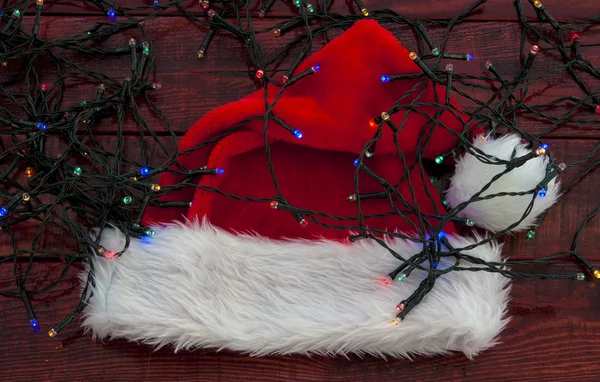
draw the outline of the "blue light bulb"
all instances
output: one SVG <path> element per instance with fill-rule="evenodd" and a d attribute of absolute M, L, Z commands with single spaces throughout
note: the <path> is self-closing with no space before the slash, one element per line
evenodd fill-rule
<path fill-rule="evenodd" d="M 543 188 L 539 191 L 538 196 L 541 197 L 545 197 L 547 193 L 547 190 L 544 188 Z"/>
<path fill-rule="evenodd" d="M 37 319 L 31 319 L 30 322 L 31 327 L 34 328 L 38 327 L 39 325 Z"/>
<path fill-rule="evenodd" d="M 447 234 L 443 232 L 440 232 L 438 235 L 438 240 L 440 240 L 445 237 L 447 237 Z"/>
<path fill-rule="evenodd" d="M 312 66 L 313 71 L 315 72 L 319 72 L 320 70 L 320 65 L 316 64 L 317 65 Z"/>
<path fill-rule="evenodd" d="M 220 175 L 224 174 L 224 169 L 222 168 L 217 168 L 216 170 L 216 174 Z"/>
<path fill-rule="evenodd" d="M 47 125 L 45 123 L 39 122 L 35 124 L 38 129 L 43 131 L 47 129 Z"/>
<path fill-rule="evenodd" d="M 540 146 L 540 147 L 546 150 L 550 149 L 549 148 L 548 144 L 544 143 Z"/>
<path fill-rule="evenodd" d="M 293 134 L 296 138 L 301 139 L 303 137 L 303 133 L 299 130 L 295 129 L 293 130 Z"/>
<path fill-rule="evenodd" d="M 390 81 L 390 77 L 387 75 L 382 75 L 381 77 L 381 81 L 385 83 Z"/>
<path fill-rule="evenodd" d="M 109 9 L 107 12 L 107 13 L 109 20 L 113 20 L 116 19 L 116 11 L 113 9 Z"/>
<path fill-rule="evenodd" d="M 433 263 L 433 268 L 436 269 L 437 268 L 439 263 L 436 261 Z"/>
<path fill-rule="evenodd" d="M 354 165 L 354 166 L 358 166 L 359 160 L 360 159 L 355 159 L 354 163 L 353 161 Z"/>
<path fill-rule="evenodd" d="M 472 61 L 474 59 L 474 55 L 469 53 L 468 55 L 467 53 L 467 61 Z"/>
<path fill-rule="evenodd" d="M 140 174 L 143 176 L 147 176 L 149 173 L 149 169 L 146 167 L 144 167 L 140 169 Z"/>
<path fill-rule="evenodd" d="M 0 207 L 0 217 L 2 217 L 6 216 L 8 212 L 8 208 L 4 206 Z"/>
<path fill-rule="evenodd" d="M 141 242 L 145 244 L 149 244 L 150 242 L 151 236 L 142 236 L 140 240 Z"/>
<path fill-rule="evenodd" d="M 153 3 L 155 5 L 159 5 L 159 0 L 154 0 Z"/>

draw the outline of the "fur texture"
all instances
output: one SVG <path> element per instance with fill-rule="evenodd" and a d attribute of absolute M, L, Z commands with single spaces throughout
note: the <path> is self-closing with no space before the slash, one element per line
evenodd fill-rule
<path fill-rule="evenodd" d="M 503 196 L 469 204 L 458 216 L 473 219 L 476 225 L 494 231 L 503 230 L 520 219 L 531 201 L 532 195 L 522 196 Z M 505 170 L 505 166 L 484 163 L 474 156 L 468 153 L 457 159 L 456 170 L 447 193 L 447 199 L 449 206 L 454 207 L 470 198 L 479 191 L 496 175 Z M 517 168 L 506 174 L 496 181 L 481 196 L 505 192 L 520 192 L 534 189 L 545 178 L 548 161 L 548 156 L 541 156 L 528 161 L 522 166 Z M 519 136 L 515 135 L 505 135 L 496 140 L 486 139 L 481 136 L 474 138 L 474 146 L 489 156 L 504 160 L 509 160 L 515 149 L 517 158 L 530 152 Z M 532 212 L 516 227 L 511 231 L 518 231 L 526 229 L 532 226 L 539 215 L 553 205 L 559 197 L 559 183 L 552 179 L 547 188 L 547 195 L 543 197 L 536 197 Z"/>
<path fill-rule="evenodd" d="M 486 272 L 452 272 L 438 279 L 435 287 L 424 299 L 398 326 L 392 325 L 396 305 L 411 294 L 422 279 L 424 272 L 414 271 L 404 282 L 382 283 L 387 273 L 398 265 L 398 261 L 379 244 L 366 240 L 349 245 L 333 241 L 279 241 L 251 235 L 234 235 L 203 222 L 174 224 L 161 228 L 149 244 L 133 240 L 129 248 L 120 258 L 112 260 L 94 259 L 95 270 L 93 294 L 84 313 L 84 326 L 98 338 L 124 338 L 156 346 L 173 345 L 175 350 L 207 347 L 245 352 L 257 355 L 298 353 L 331 355 L 353 353 L 395 357 L 461 351 L 470 357 L 491 346 L 507 321 L 504 317 L 508 295 L 507 280 L 499 275 Z M 101 243 L 107 250 L 118 251 L 124 247 L 124 236 L 117 230 L 105 230 Z M 488 261 L 500 261 L 501 246 L 488 244 L 466 252 Z M 387 243 L 405 258 L 420 251 L 419 244 L 390 238 Z M 481 240 L 449 237 L 453 246 L 460 248 Z M 439 268 L 450 264 L 442 261 Z"/>

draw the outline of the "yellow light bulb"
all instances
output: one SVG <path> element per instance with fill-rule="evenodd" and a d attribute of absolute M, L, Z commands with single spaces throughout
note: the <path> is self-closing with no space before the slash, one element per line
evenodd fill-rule
<path fill-rule="evenodd" d="M 22 196 L 22 200 L 26 202 L 30 201 L 31 198 L 29 194 L 27 193 L 23 193 Z"/>
<path fill-rule="evenodd" d="M 392 321 L 392 324 L 396 326 L 400 323 L 401 319 L 397 317 Z"/>
<path fill-rule="evenodd" d="M 33 174 L 33 169 L 31 167 L 27 167 L 26 170 L 26 174 L 28 178 L 32 176 Z"/>
<path fill-rule="evenodd" d="M 600 279 L 600 270 L 596 269 L 593 272 L 594 277 L 598 279 Z"/>
<path fill-rule="evenodd" d="M 156 184 L 152 184 L 151 186 L 151 190 L 154 191 L 159 191 L 161 189 L 160 185 Z"/>
<path fill-rule="evenodd" d="M 409 54 L 409 58 L 414 61 L 415 60 L 417 59 L 417 54 L 414 52 L 410 52 Z"/>
<path fill-rule="evenodd" d="M 385 121 L 387 121 L 389 118 L 389 114 L 386 112 L 382 112 L 381 114 L 381 118 Z"/>
<path fill-rule="evenodd" d="M 362 8 L 361 11 L 363 15 L 363 16 L 367 17 L 365 16 L 369 16 L 369 13 L 367 9 L 366 8 Z"/>
<path fill-rule="evenodd" d="M 43 0 L 36 0 L 37 5 L 43 5 Z"/>
<path fill-rule="evenodd" d="M 50 337 L 54 337 L 58 334 L 57 333 L 54 329 L 51 329 L 48 333 L 48 334 Z"/>
<path fill-rule="evenodd" d="M 542 8 L 543 5 L 542 5 L 541 1 L 537 0 L 533 0 L 535 1 L 533 3 L 535 7 L 539 9 Z"/>

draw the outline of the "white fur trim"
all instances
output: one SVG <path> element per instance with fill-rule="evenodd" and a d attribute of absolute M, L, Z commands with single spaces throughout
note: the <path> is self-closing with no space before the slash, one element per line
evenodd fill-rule
<path fill-rule="evenodd" d="M 457 215 L 472 219 L 476 225 L 493 231 L 499 231 L 505 229 L 520 219 L 532 199 L 532 194 L 522 196 L 504 196 L 471 203 Z M 457 159 L 456 171 L 451 181 L 446 197 L 449 206 L 454 207 L 469 199 L 478 192 L 496 175 L 507 168 L 502 165 L 487 164 L 468 153 Z M 547 156 L 540 156 L 527 161 L 523 166 L 512 170 L 493 183 L 481 196 L 505 192 L 520 192 L 534 189 L 546 177 Z M 503 136 L 495 140 L 485 139 L 481 136 L 475 138 L 473 146 L 479 149 L 489 156 L 504 160 L 509 160 L 515 149 L 517 158 L 531 152 L 517 135 L 512 134 Z M 526 229 L 534 225 L 536 218 L 555 203 L 559 196 L 559 183 L 553 180 L 548 184 L 546 197 L 536 197 L 531 213 L 516 227 L 511 231 L 518 231 Z"/>
<path fill-rule="evenodd" d="M 277 241 L 249 235 L 234 235 L 204 223 L 172 224 L 159 230 L 148 245 L 133 239 L 129 248 L 120 258 L 112 260 L 96 259 L 93 295 L 85 310 L 83 326 L 91 330 L 96 338 L 124 338 L 160 347 L 171 344 L 178 350 L 205 347 L 246 352 L 255 355 L 300 353 L 314 353 L 331 355 L 353 353 L 395 357 L 461 351 L 470 357 L 495 344 L 495 339 L 508 321 L 504 316 L 509 293 L 506 278 L 487 272 L 452 272 L 439 278 L 431 292 L 396 327 L 390 323 L 395 317 L 395 306 L 414 291 L 422 279 L 424 271 L 415 271 L 403 282 L 395 281 L 389 286 L 380 281 L 401 263 L 378 244 L 366 239 L 350 245 L 329 241 Z M 493 242 L 465 252 L 488 261 L 500 261 L 501 247 Z M 105 230 L 101 243 L 107 250 L 118 251 L 124 247 L 124 237 L 118 230 Z M 389 239 L 388 244 L 406 258 L 420 251 L 419 245 L 405 240 Z M 481 239 L 448 238 L 456 248 L 467 246 Z M 439 264 L 440 269 L 451 262 L 448 258 Z"/>

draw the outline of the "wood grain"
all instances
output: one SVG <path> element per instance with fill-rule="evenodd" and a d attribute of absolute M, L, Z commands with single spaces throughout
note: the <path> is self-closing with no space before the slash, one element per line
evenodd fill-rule
<path fill-rule="evenodd" d="M 176 143 L 171 137 L 163 136 L 159 137 L 157 141 L 150 137 L 145 138 L 145 152 L 142 152 L 142 147 L 139 136 L 128 136 L 124 139 L 122 152 L 124 159 L 140 165 L 124 163 L 120 168 L 121 173 L 135 172 L 143 165 L 159 166 L 166 162 L 175 151 Z M 40 222 L 29 219 L 13 227 L 14 236 L 17 243 L 17 250 L 25 250 L 40 249 L 48 251 L 57 251 L 63 253 L 76 253 L 78 249 L 77 244 L 67 235 L 55 227 L 47 226 L 39 237 L 36 247 L 32 247 L 32 241 L 40 226 Z M 84 173 L 91 172 L 102 176 L 106 175 L 106 169 L 77 154 L 70 154 L 67 164 L 81 167 Z M 116 140 L 114 136 L 106 135 L 100 135 L 95 138 L 101 146 L 91 144 L 89 139 L 82 141 L 92 149 L 98 151 L 102 148 L 109 151 L 115 152 Z M 48 136 L 46 143 L 46 153 L 51 157 L 55 157 L 59 152 L 63 152 L 67 144 L 56 136 Z M 0 236 L 0 258 L 15 252 L 12 248 L 10 235 L 5 231 Z M 27 178 L 25 172 L 25 165 L 21 164 L 13 173 L 15 180 L 19 180 L 23 187 L 27 190 Z M 48 195 L 41 199 L 47 204 L 52 203 L 54 199 Z M 158 175 L 148 179 L 158 182 Z M 6 190 L 13 194 L 17 191 L 12 188 Z M 126 194 L 117 195 L 118 201 Z M 1 172 L 7 165 L 0 165 Z M 169 154 L 165 153 L 162 146 L 166 149 Z M 48 255 L 57 260 L 56 256 Z"/>
<path fill-rule="evenodd" d="M 156 59 L 151 79 L 165 85 L 151 96 L 169 119 L 175 132 L 182 135 L 198 119 L 218 106 L 235 101 L 261 87 L 253 75 L 257 68 L 252 65 L 245 47 L 223 30 L 217 33 L 204 59 L 198 60 L 194 55 L 207 29 L 180 17 L 161 17 L 144 22 L 149 35 L 153 37 L 153 49 Z M 485 61 L 491 60 L 505 78 L 512 78 L 520 71 L 519 54 L 520 27 L 514 23 L 466 23 L 455 27 L 448 42 L 447 52 L 473 52 L 476 58 L 473 62 L 453 62 L 456 73 L 478 76 L 490 76 L 485 67 Z M 559 97 L 571 95 L 581 97 L 585 95 L 564 70 L 530 84 L 526 103 L 531 106 L 547 103 Z M 121 80 L 130 75 L 130 56 L 107 56 L 59 51 L 62 56 L 91 71 L 100 71 Z M 41 20 L 40 37 L 51 40 L 75 34 L 87 29 L 100 19 L 72 17 L 67 24 L 59 17 L 46 17 Z M 595 123 L 598 116 L 585 108 L 577 112 L 575 118 L 589 120 L 588 124 L 564 123 L 547 136 L 600 139 L 600 124 Z M 77 104 L 94 96 L 97 84 L 67 83 L 63 106 Z M 257 34 L 267 56 L 272 58 L 300 32 L 296 31 L 275 39 L 270 32 Z M 536 78 L 561 65 L 558 52 L 542 51 L 531 71 L 530 78 Z M 586 46 L 582 46 L 582 54 L 592 62 L 600 60 L 600 25 L 586 31 Z M 526 114 L 521 114 L 517 120 L 519 128 L 535 135 L 543 131 L 552 123 Z M 413 31 L 405 26 L 385 24 L 409 50 L 417 47 Z M 115 48 L 125 46 L 130 36 L 142 38 L 136 31 L 126 34 L 122 33 L 95 47 Z M 457 85 L 461 89 L 477 100 L 488 100 L 493 92 Z M 41 80 L 51 86 L 56 78 L 56 70 L 42 65 L 39 70 Z M 266 73 L 278 79 L 298 52 L 294 51 L 277 64 L 279 71 Z M 543 111 L 557 118 L 572 111 L 573 105 L 564 104 Z M 144 113 L 157 133 L 166 133 L 166 129 L 157 117 Z M 259 20 L 255 24 L 256 31 L 271 30 L 274 24 L 272 20 Z M 115 124 L 103 123 L 94 128 L 99 132 L 110 133 L 116 129 Z M 432 27 L 430 33 L 434 41 L 442 41 L 443 29 Z M 592 90 L 600 85 L 600 81 L 583 74 L 583 79 Z M 477 105 L 457 95 L 457 99 L 466 109 L 473 110 Z M 317 51 L 325 45 L 325 38 L 316 38 L 312 51 Z M 138 130 L 134 124 L 128 124 L 123 128 L 129 132 Z M 11 63 L 11 71 L 18 72 L 20 65 Z M 32 18 L 27 18 L 25 28 L 32 22 Z M 331 36 L 336 37 L 341 31 L 334 31 Z M 445 67 L 446 61 L 442 61 L 441 68 Z"/>
<path fill-rule="evenodd" d="M 600 177 L 592 172 L 568 193 L 561 198 L 556 206 L 552 208 L 538 230 L 534 240 L 527 240 L 524 232 L 505 237 L 506 244 L 504 253 L 514 259 L 529 259 L 542 257 L 554 252 L 569 249 L 578 226 L 598 202 L 597 190 L 600 189 Z M 591 140 L 567 140 L 549 139 L 545 141 L 550 145 L 554 159 L 559 163 L 563 162 L 569 164 L 581 159 L 595 147 L 596 142 Z M 157 143 L 150 138 L 146 138 L 147 153 L 142 155 L 138 137 L 126 136 L 123 152 L 127 153 L 126 158 L 139 163 L 147 163 L 154 166 L 164 163 L 168 158 Z M 600 261 L 600 253 L 596 250 L 599 246 L 600 220 L 596 218 L 590 221 L 580 239 L 580 251 L 591 260 Z M 49 228 L 40 236 L 39 247 L 48 250 L 78 250 L 59 231 Z M 39 226 L 36 222 L 27 221 L 15 226 L 14 232 L 22 249 L 29 248 L 30 241 Z M 576 167 L 567 169 L 559 178 L 563 183 L 568 183 L 576 174 L 584 169 L 590 163 L 585 163 Z M 62 150 L 63 146 L 58 138 L 54 136 L 48 138 L 48 153 L 52 155 Z M 10 246 L 9 235 L 0 235 L 0 257 L 13 252 Z M 108 150 L 114 150 L 115 141 L 113 136 L 101 135 L 97 139 Z M 99 174 L 105 173 L 101 168 L 91 166 L 87 160 L 82 159 L 76 162 L 86 172 L 89 168 Z M 159 137 L 159 142 L 173 151 L 175 145 L 174 141 L 168 137 Z M 136 167 L 132 165 L 122 167 L 122 172 L 135 171 Z M 25 181 L 24 170 L 15 173 Z M 594 159 L 600 158 L 600 153 L 597 153 Z"/>
<path fill-rule="evenodd" d="M 218 353 L 210 350 L 182 352 L 175 357 L 169 347 L 154 352 L 148 347 L 123 341 L 93 342 L 89 334 L 81 337 L 76 324 L 67 327 L 55 340 L 44 334 L 51 326 L 70 313 L 78 300 L 77 291 L 69 289 L 77 287 L 77 269 L 73 268 L 64 282 L 51 296 L 34 297 L 32 301 L 42 328 L 42 333 L 32 334 L 21 302 L 17 299 L 0 299 L 0 307 L 4 317 L 0 322 L 0 335 L 3 345 L 0 349 L 0 357 L 3 361 L 2 380 L 13 381 L 50 380 L 54 381 L 81 380 L 158 381 L 162 380 L 177 381 L 197 380 L 206 381 L 339 381 L 358 382 L 378 380 L 417 381 L 479 381 L 490 378 L 495 381 L 595 381 L 600 354 L 600 289 L 591 282 L 518 280 L 513 283 L 509 307 L 510 323 L 501 335 L 500 344 L 482 353 L 472 361 L 460 354 L 443 357 L 416 357 L 415 361 L 401 360 L 383 360 L 372 357 L 359 358 L 355 356 L 334 358 L 290 356 L 254 358 L 227 351 Z M 37 264 L 31 276 L 33 288 L 41 287 L 62 270 L 58 264 Z M 12 274 L 10 267 L 0 267 L 0 289 L 10 285 Z M 560 263 L 547 267 L 546 271 L 559 273 L 577 271 L 571 265 Z M 62 348 L 55 349 L 61 342 L 65 342 Z"/>
<path fill-rule="evenodd" d="M 31 296 L 43 332 L 35 335 L 31 332 L 22 302 L 17 298 L 0 297 L 0 381 L 140 381 L 338 381 L 361 382 L 380 380 L 417 381 L 596 381 L 600 359 L 600 320 L 599 287 L 593 282 L 520 280 L 513 282 L 509 312 L 513 319 L 501 336 L 501 343 L 471 361 L 458 353 L 450 356 L 386 361 L 373 358 L 277 357 L 253 358 L 230 352 L 216 353 L 210 350 L 172 354 L 172 349 L 166 348 L 154 352 L 149 347 L 118 340 L 105 343 L 93 342 L 89 335 L 81 336 L 76 323 L 66 328 L 56 340 L 43 333 L 71 312 L 78 300 L 78 265 L 68 271 L 66 279 L 48 294 Z M 173 9 L 143 24 L 152 38 L 156 60 L 152 80 L 163 83 L 163 89 L 150 95 L 169 119 L 176 133 L 182 135 L 193 122 L 218 106 L 237 100 L 259 88 L 253 77 L 254 67 L 243 44 L 222 31 L 217 33 L 204 60 L 196 59 L 195 54 L 205 35 L 206 28 L 190 22 Z M 483 64 L 489 59 L 507 79 L 518 72 L 519 41 L 521 34 L 513 0 L 488 0 L 465 22 L 453 28 L 446 51 L 475 54 L 476 60 L 470 63 L 454 62 L 456 72 L 479 76 L 487 72 Z M 558 250 L 569 249 L 576 227 L 599 201 L 600 176 L 592 172 L 550 211 L 534 239 L 529 241 L 521 234 L 506 238 L 504 253 L 512 259 L 537 258 Z M 89 1 L 45 0 L 39 37 L 51 39 L 73 35 L 106 18 Z M 577 117 L 589 119 L 593 124 L 564 124 L 547 138 L 556 161 L 570 163 L 589 152 L 600 137 L 600 125 L 595 115 L 583 110 Z M 437 0 L 415 1 L 363 0 L 368 9 L 388 8 L 409 18 L 447 20 L 471 5 L 473 0 Z M 300 32 L 294 31 L 275 39 L 269 30 L 284 17 L 298 14 L 291 1 L 276 1 L 267 18 L 253 21 L 260 42 L 268 58 L 273 56 Z M 528 105 L 545 103 L 562 96 L 583 94 L 563 70 L 530 86 Z M 129 74 L 129 56 L 107 56 L 56 51 L 87 69 L 101 71 L 121 79 Z M 544 0 L 544 6 L 559 20 L 586 19 L 600 13 L 597 0 Z M 27 285 L 34 290 L 44 287 L 61 273 L 63 265 L 56 259 L 46 259 L 35 263 Z M 142 155 L 134 124 L 127 121 L 125 144 L 127 155 L 137 161 L 161 162 L 167 157 L 153 144 L 146 155 Z M 600 264 L 600 223 L 597 216 L 589 224 L 581 240 L 580 250 L 596 264 Z M 582 30 L 582 54 L 593 63 L 600 61 L 600 26 L 595 25 Z M 562 64 L 557 54 L 543 46 L 530 75 L 537 76 Z M 67 88 L 64 106 L 94 97 L 97 84 L 78 85 Z M 64 235 L 49 231 L 40 236 L 40 245 L 47 249 L 73 250 Z M 101 142 L 109 148 L 114 147 L 115 120 L 109 118 L 93 128 Z M 408 49 L 416 48 L 415 35 L 409 28 L 385 24 Z M 543 268 L 546 273 L 568 273 L 582 271 L 566 257 Z M 521 129 L 536 134 L 544 130 L 549 123 L 521 115 L 517 121 Z M 14 287 L 13 262 L 0 264 L 0 291 Z M 345 15 L 359 13 L 351 0 L 334 0 L 328 11 Z M 130 36 L 141 38 L 134 29 L 96 45 L 114 48 L 126 45 Z M 15 231 L 18 246 L 30 245 L 35 226 L 25 224 Z M 144 115 L 154 130 L 163 135 L 166 131 L 161 122 L 142 107 Z M 152 0 L 116 0 L 122 7 L 151 6 Z M 197 15 L 205 15 L 196 0 L 182 0 L 184 7 Z M 0 256 L 13 252 L 3 231 L 0 235 Z M 54 81 L 53 71 L 41 64 L 39 68 L 43 81 L 50 84 Z M 426 28 L 435 42 L 442 41 L 443 30 L 431 25 Z M 277 69 L 285 71 L 295 56 L 295 50 L 277 64 Z M 570 111 L 570 107 L 561 105 L 545 112 L 557 117 Z M 50 136 L 47 143 L 50 152 L 61 151 L 58 138 Z M 0 77 L 20 71 L 19 62 L 10 62 L 8 71 L 0 71 Z M 598 89 L 600 81 L 583 75 L 584 80 L 591 89 Z M 469 88 L 468 92 L 478 99 L 486 99 L 489 93 Z M 325 45 L 324 38 L 316 38 L 313 48 L 314 53 Z M 576 173 L 570 169 L 559 177 L 565 183 Z M 535 15 L 530 4 L 522 2 L 528 16 L 533 20 Z M 14 0 L 0 0 L 0 9 L 15 4 Z M 149 8 L 130 12 L 139 16 L 153 11 Z M 256 14 L 263 0 L 252 2 L 252 10 Z M 27 16 L 24 21 L 25 28 L 31 28 L 33 17 Z M 160 140 L 173 149 L 174 144 L 167 136 Z M 541 271 L 537 268 L 518 268 L 524 272 Z M 535 36 L 527 35 L 528 45 L 536 42 Z M 23 259 L 19 259 L 19 269 L 23 271 Z M 547 26 L 546 33 L 550 37 L 553 33 Z M 281 73 L 267 72 L 277 78 Z M 35 2 L 31 1 L 30 16 Z"/>
<path fill-rule="evenodd" d="M 409 18 L 437 20 L 445 20 L 453 18 L 475 3 L 475 0 L 455 0 L 451 1 L 441 0 L 415 1 L 363 0 L 365 7 L 370 10 L 389 9 Z M 546 0 L 542 2 L 547 10 L 558 20 L 577 20 L 590 18 L 600 13 L 600 9 L 594 0 L 574 0 L 567 2 L 556 0 Z M 473 20 L 500 21 L 512 20 L 517 21 L 516 8 L 513 1 L 507 0 L 490 0 L 480 6 L 468 19 Z M 44 7 L 44 14 L 65 14 L 69 15 L 88 14 L 99 14 L 103 13 L 90 2 L 81 2 L 73 0 L 46 0 Z M 149 14 L 155 12 L 151 0 L 120 0 L 115 2 L 124 8 L 145 8 L 128 10 L 128 14 Z M 291 1 L 276 1 L 268 13 L 268 17 L 287 17 L 300 14 L 298 10 Z M 360 15 L 359 10 L 353 0 L 332 0 L 327 12 L 332 13 Z M 184 0 L 180 2 L 184 8 L 195 15 L 201 15 L 205 13 L 197 0 Z M 532 6 L 527 1 L 522 0 L 524 10 L 528 18 L 536 19 L 535 13 Z M 252 16 L 256 16 L 264 1 L 251 1 Z M 310 2 L 318 11 L 322 5 L 322 1 L 312 0 Z M 11 0 L 0 0 L 0 9 L 9 5 Z M 164 13 L 168 15 L 178 14 L 177 9 L 173 8 Z M 167 4 L 168 0 L 159 0 L 163 4 Z M 33 12 L 33 3 L 28 11 Z"/>

